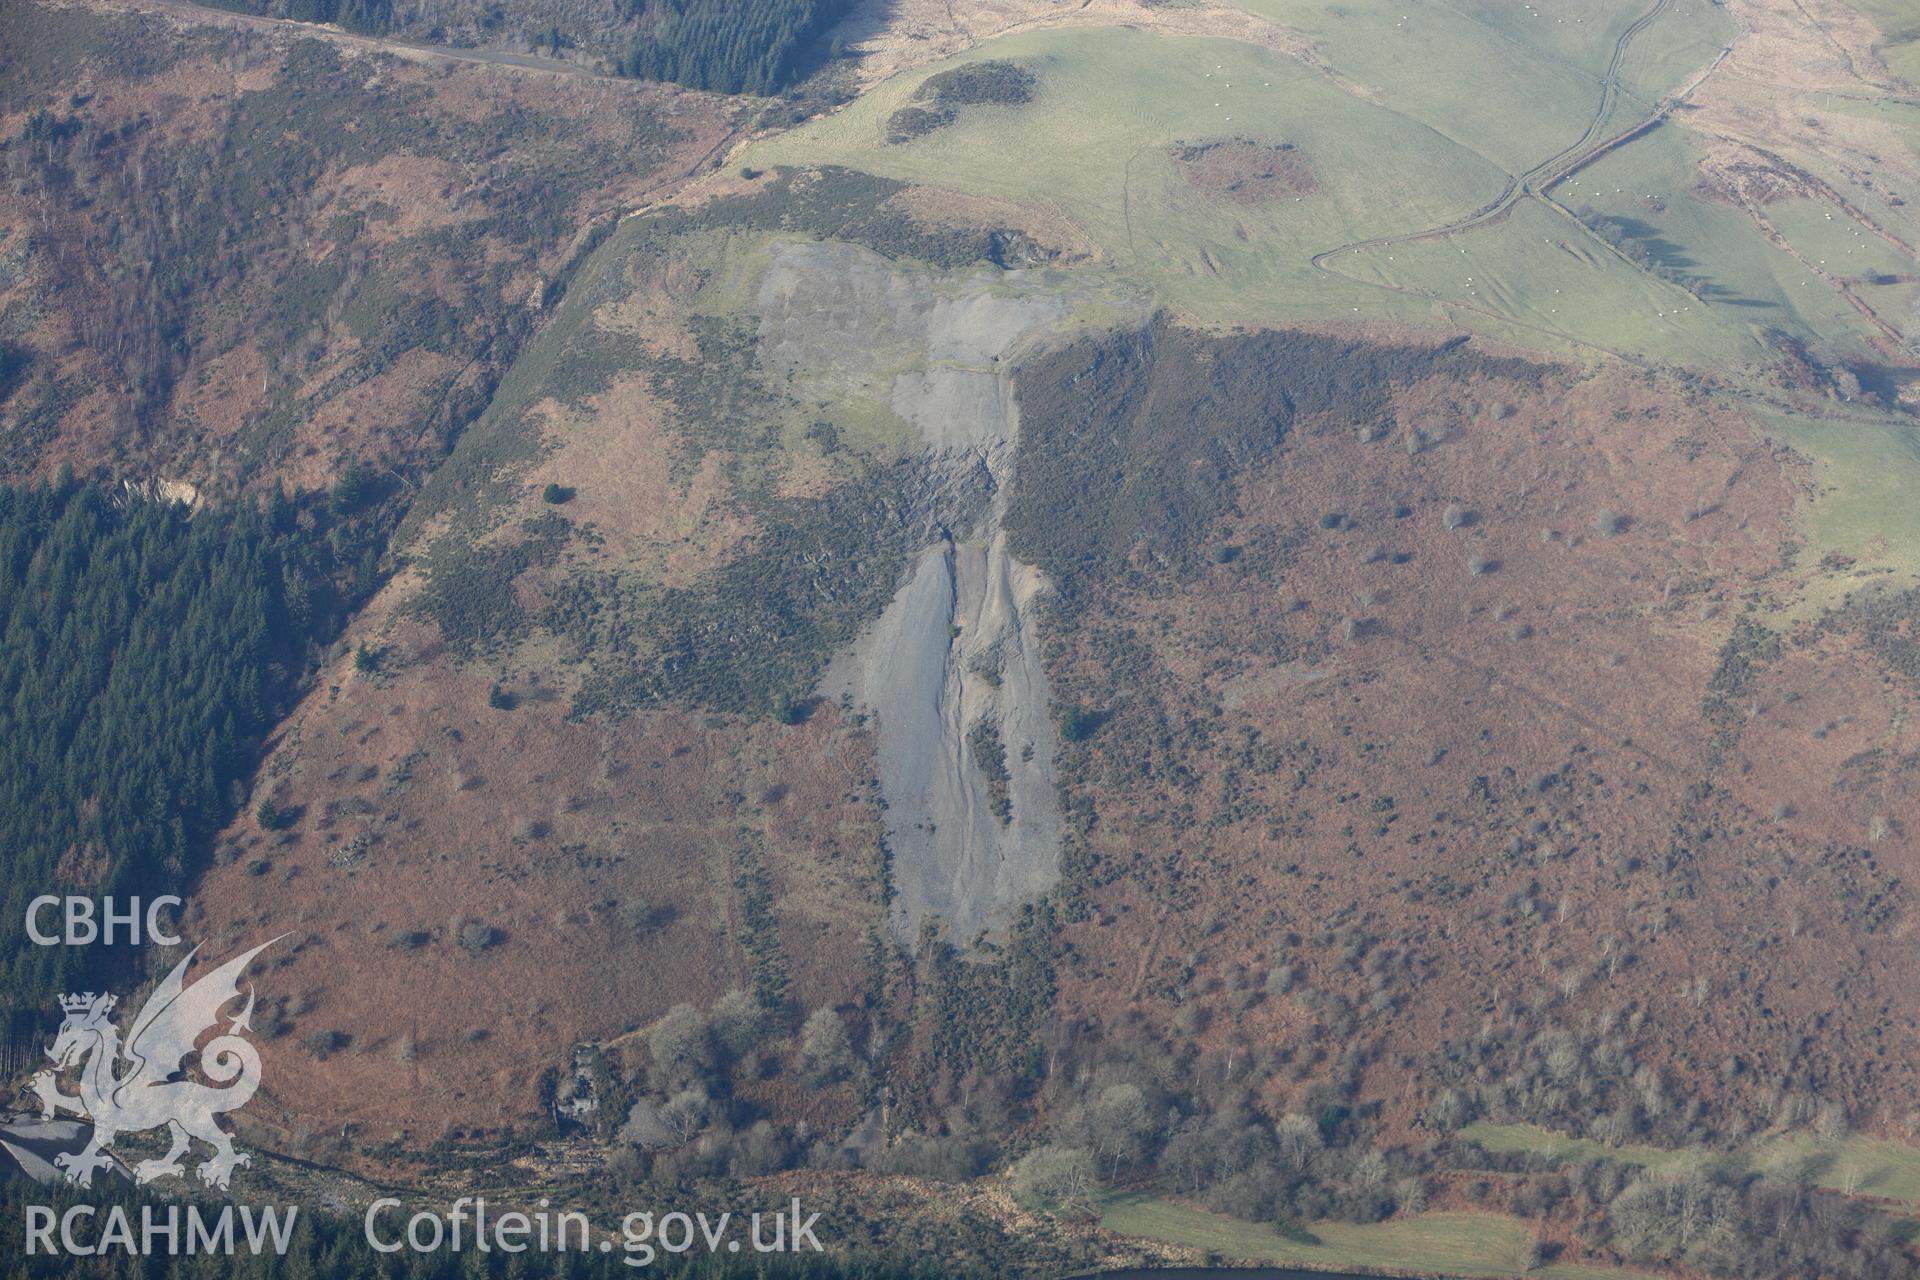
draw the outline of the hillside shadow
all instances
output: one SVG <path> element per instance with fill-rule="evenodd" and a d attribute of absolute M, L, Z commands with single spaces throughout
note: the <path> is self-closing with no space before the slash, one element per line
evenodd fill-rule
<path fill-rule="evenodd" d="M 1663 279 L 1687 289 L 1702 300 L 1717 305 L 1753 308 L 1771 308 L 1777 306 L 1775 302 L 1740 295 L 1716 282 L 1687 247 L 1666 237 L 1658 227 L 1642 219 L 1623 215 L 1595 216 L 1592 223 L 1598 233 L 1642 266 Z"/>
<path fill-rule="evenodd" d="M 831 50 L 836 47 L 847 48 L 884 33 L 899 14 L 901 0 L 860 0 L 843 19 L 826 32 L 824 38 L 815 44 L 813 53 L 804 68 L 809 73 L 830 59 Z"/>
<path fill-rule="evenodd" d="M 1864 363 L 1848 366 L 1860 382 L 1863 394 L 1877 400 L 1887 408 L 1900 409 L 1906 404 L 1901 395 L 1905 389 L 1920 385 L 1920 368 L 1909 366 L 1895 366 Z"/>

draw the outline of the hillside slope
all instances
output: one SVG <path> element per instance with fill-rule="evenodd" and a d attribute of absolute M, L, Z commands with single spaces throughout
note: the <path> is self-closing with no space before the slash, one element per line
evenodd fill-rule
<path fill-rule="evenodd" d="M 1909 1195 L 1790 1152 L 1911 1143 L 1920 992 L 1902 978 L 1912 927 L 1920 533 L 1905 498 L 1920 481 L 1920 134 L 1892 32 L 1829 0 L 1586 0 L 1052 6 L 959 2 L 862 10 L 840 34 L 849 60 L 795 92 L 796 112 L 851 75 L 863 93 L 798 125 L 739 99 L 388 52 L 329 36 L 61 8 L 0 63 L 9 187 L 0 193 L 0 412 L 11 472 L 191 481 L 203 505 L 302 485 L 381 512 L 344 634 L 299 655 L 197 861 L 188 930 L 211 953 L 286 934 L 259 980 L 269 1088 L 246 1113 L 244 1140 L 325 1169 L 466 1195 L 565 1186 L 603 1217 L 646 1188 L 834 1195 L 861 1243 L 939 1240 L 1000 1269 L 1176 1258 L 1287 1225 L 1256 1258 L 1495 1274 L 1910 1274 Z"/>

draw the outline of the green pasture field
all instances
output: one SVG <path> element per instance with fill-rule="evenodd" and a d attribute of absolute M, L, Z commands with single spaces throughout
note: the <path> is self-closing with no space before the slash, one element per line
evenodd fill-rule
<path fill-rule="evenodd" d="M 1271 1226 L 1245 1222 L 1152 1196 L 1131 1194 L 1112 1197 L 1102 1208 L 1101 1227 L 1117 1233 L 1213 1251 L 1227 1258 L 1330 1268 L 1359 1268 L 1400 1274 L 1429 1273 L 1461 1277 L 1543 1276 L 1551 1280 L 1648 1280 L 1641 1272 L 1560 1264 L 1528 1272 L 1525 1264 L 1531 1235 L 1519 1220 L 1497 1214 L 1433 1213 L 1376 1224 L 1319 1223 L 1310 1228 L 1321 1244 L 1304 1244 L 1283 1236 Z"/>
<path fill-rule="evenodd" d="M 1241 0 L 1242 7 L 1312 37 L 1317 52 L 1344 76 L 1372 90 L 1383 106 L 1427 125 L 1510 172 L 1519 173 L 1577 142 L 1593 120 L 1616 43 L 1634 21 L 1652 8 L 1651 0 L 1538 0 L 1466 0 L 1451 4 L 1409 4 L 1402 0 Z M 1602 130 L 1603 137 L 1649 115 L 1658 101 L 1709 63 L 1734 32 L 1730 19 L 1707 0 L 1670 0 L 1659 16 L 1631 42 L 1620 73 L 1624 92 Z"/>
<path fill-rule="evenodd" d="M 1801 567 L 1809 570 L 1830 553 L 1854 558 L 1857 570 L 1890 570 L 1907 578 L 1920 573 L 1920 505 L 1911 500 L 1920 489 L 1920 433 L 1910 423 L 1864 415 L 1856 419 L 1823 420 L 1809 416 L 1754 412 L 1754 420 L 1764 433 L 1813 459 L 1813 495 L 1807 499 L 1796 520 L 1809 541 Z M 1858 582 L 1849 575 L 1823 579 L 1807 592 L 1809 605 L 1835 605 Z"/>
<path fill-rule="evenodd" d="M 1615 1148 L 1594 1140 L 1577 1138 L 1530 1124 L 1482 1121 L 1470 1124 L 1460 1131 L 1460 1136 L 1493 1153 L 1531 1152 L 1570 1163 L 1592 1163 L 1604 1160 L 1634 1164 L 1656 1171 L 1661 1171 L 1679 1164 L 1687 1153 L 1644 1144 L 1624 1144 Z"/>
<path fill-rule="evenodd" d="M 1818 1186 L 1884 1198 L 1920 1204 L 1920 1148 L 1859 1135 L 1827 1140 L 1802 1131 L 1766 1136 L 1750 1147 L 1723 1159 L 1736 1166 L 1779 1176 L 1790 1162 L 1800 1161 L 1802 1175 Z M 1639 1144 L 1614 1147 L 1527 1124 L 1501 1124 L 1483 1121 L 1465 1127 L 1460 1134 L 1492 1152 L 1528 1151 L 1566 1162 L 1616 1161 L 1639 1165 L 1657 1173 L 1671 1169 L 1694 1157 L 1688 1152 Z"/>
<path fill-rule="evenodd" d="M 1330 71 L 1243 42 L 1100 27 L 1032 32 L 987 42 L 950 61 L 899 75 L 840 112 L 754 146 L 744 159 L 753 166 L 837 164 L 919 184 L 1004 197 L 1059 209 L 1089 233 L 1112 268 L 1203 322 L 1235 324 L 1395 321 L 1466 329 L 1556 355 L 1597 353 L 1736 369 L 1771 359 L 1770 332 L 1803 339 L 1865 336 L 1866 323 L 1735 209 L 1697 194 L 1697 154 L 1678 123 L 1660 127 L 1554 189 L 1556 203 L 1640 219 L 1665 256 L 1683 260 L 1669 279 L 1607 246 L 1561 212 L 1523 199 L 1503 218 L 1446 235 L 1396 240 L 1461 221 L 1496 199 L 1514 176 L 1577 142 L 1590 124 L 1616 41 L 1650 5 L 1472 0 L 1433 4 L 1244 0 L 1250 10 L 1309 36 Z M 1724 11 L 1703 0 L 1670 0 L 1630 47 L 1622 68 L 1623 89 L 1600 136 L 1637 121 L 1710 62 L 1731 31 Z M 888 142 L 888 119 L 932 76 L 968 60 L 1012 59 L 1037 77 L 1032 102 L 965 107 L 952 124 L 903 142 Z M 1248 200 L 1198 188 L 1174 159 L 1175 147 L 1234 139 L 1297 149 L 1314 174 L 1311 189 Z M 1833 251 L 1893 275 L 1887 254 L 1848 240 Z M 1817 253 L 1826 219 L 1782 210 Z M 1439 67 L 1488 67 L 1487 75 L 1433 74 Z M 1376 239 L 1380 242 L 1314 264 L 1327 251 Z"/>
<path fill-rule="evenodd" d="M 1776 202 L 1765 208 L 1766 217 L 1802 255 L 1834 276 L 1846 279 L 1858 279 L 1872 273 L 1913 274 L 1920 266 L 1914 257 L 1867 229 L 1825 201 L 1813 198 L 1796 198 Z"/>
<path fill-rule="evenodd" d="M 1134 30 L 1101 28 L 1030 33 L 989 42 L 957 60 L 1011 59 L 1036 72 L 1040 84 L 1030 105 L 968 107 L 955 124 L 909 143 L 886 144 L 886 120 L 931 75 L 954 63 L 922 68 L 881 86 L 845 110 L 753 148 L 750 163 L 843 164 L 923 184 L 1062 203 L 1102 242 L 1149 271 L 1151 254 L 1179 241 L 1210 236 L 1237 239 L 1233 217 L 1222 209 L 1207 210 L 1209 226 L 1190 237 L 1176 222 L 1199 211 L 1191 204 L 1167 207 L 1165 190 L 1173 169 L 1166 150 L 1176 143 L 1238 138 L 1304 148 L 1321 189 L 1296 203 L 1241 215 L 1242 229 L 1278 243 L 1250 243 L 1249 252 L 1284 259 L 1331 245 L 1435 222 L 1493 198 L 1505 182 L 1500 171 L 1421 125 L 1346 94 L 1320 74 L 1283 55 L 1231 40 L 1159 37 Z"/>
<path fill-rule="evenodd" d="M 1801 1160 L 1816 1185 L 1844 1190 L 1851 1186 L 1854 1193 L 1920 1204 L 1920 1149 L 1859 1135 L 1827 1140 L 1808 1134 L 1796 1133 L 1767 1140 L 1752 1153 L 1752 1164 L 1763 1171 L 1775 1171 L 1787 1160 Z"/>
<path fill-rule="evenodd" d="M 1866 336 L 1871 330 L 1835 290 L 1770 241 L 1754 221 L 1732 205 L 1706 198 L 1699 190 L 1698 152 L 1684 131 L 1670 125 L 1655 130 L 1554 188 L 1553 201 L 1570 211 L 1586 208 L 1645 226 L 1659 255 L 1670 259 L 1679 273 L 1703 284 L 1701 305 L 1680 298 L 1690 323 L 1743 332 L 1757 342 L 1759 332 L 1774 328 L 1809 341 Z M 1821 216 L 1825 209 L 1808 209 L 1804 218 L 1794 207 L 1807 201 L 1782 201 L 1766 209 L 1790 244 L 1813 260 L 1826 255 L 1826 240 L 1847 235 L 1846 244 L 1833 243 L 1834 257 L 1851 262 L 1841 250 L 1860 243 L 1838 227 L 1840 213 L 1831 225 Z M 1829 267 L 1837 275 L 1851 274 L 1848 268 Z M 1861 263 L 1869 260 L 1864 249 L 1854 256 Z"/>
<path fill-rule="evenodd" d="M 1060 207 L 1095 238 L 1121 271 L 1204 317 L 1229 321 L 1305 317 L 1377 302 L 1311 267 L 1312 254 L 1350 240 L 1403 232 L 1442 221 L 1494 199 L 1506 182 L 1497 168 L 1417 122 L 1355 97 L 1312 69 L 1275 52 L 1229 40 L 1159 37 L 1133 30 L 1102 28 L 1028 33 L 985 43 L 964 59 L 1012 58 L 1035 72 L 1039 86 L 1029 105 L 968 107 L 954 124 L 907 143 L 886 143 L 886 121 L 943 63 L 901 76 L 832 116 L 756 145 L 745 158 L 752 166 L 839 164 L 921 184 L 1034 201 Z M 1172 147 L 1236 138 L 1300 148 L 1313 170 L 1317 190 L 1254 205 L 1208 198 L 1179 180 Z"/>

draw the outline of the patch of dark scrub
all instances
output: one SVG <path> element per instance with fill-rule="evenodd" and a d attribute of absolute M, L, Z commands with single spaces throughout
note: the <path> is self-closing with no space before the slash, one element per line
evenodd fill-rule
<path fill-rule="evenodd" d="M 741 554 L 696 586 L 653 592 L 626 589 L 619 581 L 582 578 L 568 585 L 543 620 L 596 662 L 574 703 L 575 714 L 622 714 L 649 707 L 678 706 L 755 716 L 773 714 L 786 719 L 816 685 L 830 655 L 880 613 L 897 588 L 909 551 L 928 537 L 916 495 L 925 475 L 919 464 L 901 463 L 837 488 L 822 498 L 781 502 L 765 514 L 765 531 Z"/>
<path fill-rule="evenodd" d="M 1217 198 L 1240 204 L 1253 204 L 1287 195 L 1309 195 L 1318 189 L 1318 182 L 1305 156 L 1293 143 L 1267 144 L 1239 137 L 1202 143 L 1180 143 L 1171 148 L 1170 155 L 1181 175 L 1194 187 Z"/>
<path fill-rule="evenodd" d="M 888 143 L 905 143 L 954 123 L 964 107 L 984 105 L 1020 105 L 1032 100 L 1036 82 L 1032 71 L 1007 60 L 988 60 L 964 65 L 929 77 L 917 91 L 911 103 L 893 113 L 888 122 Z"/>
<path fill-rule="evenodd" d="M 1798 390 L 1811 391 L 1846 401 L 1867 400 L 1886 411 L 1912 414 L 1904 389 L 1920 379 L 1920 369 L 1882 365 L 1836 349 L 1835 343 L 1818 342 L 1811 345 L 1778 330 L 1769 330 L 1766 337 L 1776 356 L 1771 371 L 1785 385 Z"/>
<path fill-rule="evenodd" d="M 837 166 L 817 169 L 780 168 L 754 192 L 711 200 L 694 212 L 672 209 L 649 217 L 649 245 L 664 253 L 672 251 L 672 235 L 708 228 L 737 228 L 791 233 L 861 245 L 890 259 L 910 258 L 948 271 L 982 262 L 1006 268 L 1050 261 L 1058 255 L 1018 229 L 972 226 L 928 226 L 899 205 L 895 198 L 910 189 L 907 183 Z"/>
<path fill-rule="evenodd" d="M 7 37 L 0 41 L 0 100 L 9 102 L 9 111 L 28 106 L 38 94 L 67 98 L 88 74 L 141 80 L 172 68 L 186 50 L 184 44 L 174 39 L 168 20 L 159 14 L 95 12 L 78 8 L 58 8 L 35 4 L 28 0 L 0 0 L 0 29 Z"/>
<path fill-rule="evenodd" d="M 1642 269 L 1699 297 L 1713 296 L 1724 292 L 1694 270 L 1698 263 L 1684 247 L 1665 238 L 1658 227 L 1642 219 L 1602 212 L 1583 204 L 1574 215 L 1595 234 Z"/>
<path fill-rule="evenodd" d="M 1859 636 L 1868 648 L 1889 670 L 1903 678 L 1916 689 L 1920 689 L 1920 589 L 1867 595 L 1852 599 L 1821 621 L 1822 629 Z"/>
<path fill-rule="evenodd" d="M 1736 725 L 1745 717 L 1737 703 L 1749 696 L 1759 671 L 1778 656 L 1780 648 L 1778 637 L 1752 618 L 1742 617 L 1737 622 L 1721 652 L 1715 671 L 1710 679 L 1702 710 L 1708 721 L 1724 731 Z"/>
<path fill-rule="evenodd" d="M 981 718 L 967 733 L 967 742 L 975 763 L 987 780 L 987 794 L 994 817 L 1004 826 L 1012 819 L 1011 776 L 1007 766 L 1007 753 L 998 723 L 990 718 Z M 1076 708 L 1069 708 L 1068 715 L 1076 725 L 1081 715 Z"/>
<path fill-rule="evenodd" d="M 1223 337 L 1183 328 L 1161 317 L 1147 331 L 1087 339 L 1024 364 L 1017 378 L 1023 425 L 1007 524 L 1016 555 L 1048 572 L 1070 602 L 1090 585 L 1137 563 L 1189 575 L 1207 564 L 1207 526 L 1233 507 L 1235 477 L 1278 445 L 1298 418 L 1327 414 L 1360 423 L 1381 420 L 1390 414 L 1390 388 L 1439 374 L 1496 377 L 1536 384 L 1548 367 L 1523 360 L 1488 356 L 1457 342 L 1425 347 L 1376 345 L 1308 333 L 1277 331 Z"/>
<path fill-rule="evenodd" d="M 964 957 L 958 949 L 940 938 L 937 924 L 929 920 L 915 946 L 914 1030 L 903 1067 L 906 1078 L 916 1083 L 958 1078 L 971 1070 L 1003 1074 L 1022 1073 L 1031 1076 L 1047 1019 L 1057 999 L 1056 965 L 1059 931 L 1054 904 L 1044 900 L 1022 908 L 996 958 L 985 962 Z M 927 1096 L 921 1089 L 902 1090 L 909 1099 Z"/>
<path fill-rule="evenodd" d="M 27 370 L 34 356 L 30 349 L 20 344 L 0 340 L 0 404 L 4 403 L 11 395 L 14 389 L 24 381 Z"/>
<path fill-rule="evenodd" d="M 439 540 L 427 555 L 427 583 L 411 607 L 434 620 L 452 649 L 462 660 L 501 649 L 523 635 L 528 621 L 515 589 L 515 580 L 530 567 L 551 564 L 572 534 L 571 522 L 553 511 L 523 522 L 511 540 L 476 546 L 454 534 Z"/>
<path fill-rule="evenodd" d="M 952 113 L 935 108 L 910 105 L 896 110 L 888 119 L 887 141 L 891 144 L 900 144 L 934 132 L 952 123 L 955 117 Z"/>

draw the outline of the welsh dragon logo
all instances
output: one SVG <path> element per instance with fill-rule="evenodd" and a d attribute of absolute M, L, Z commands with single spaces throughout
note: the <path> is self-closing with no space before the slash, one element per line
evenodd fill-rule
<path fill-rule="evenodd" d="M 226 1189 L 234 1169 L 249 1162 L 215 1121 L 219 1114 L 241 1108 L 258 1089 L 261 1062 L 255 1046 L 240 1033 L 249 1031 L 255 996 L 249 987 L 244 1008 L 227 1022 L 226 1030 L 200 1046 L 202 1035 L 217 1028 L 222 1009 L 240 997 L 238 983 L 246 968 L 272 941 L 241 954 L 187 986 L 183 977 L 199 948 L 192 950 L 158 985 L 128 1029 L 124 1043 L 110 1016 L 118 999 L 112 995 L 78 994 L 61 997 L 64 1020 L 49 1054 L 56 1066 L 32 1077 L 46 1120 L 63 1111 L 89 1118 L 93 1126 L 91 1143 L 79 1153 L 56 1155 L 54 1162 L 77 1186 L 90 1186 L 95 1171 L 113 1162 L 106 1151 L 120 1135 L 168 1127 L 172 1144 L 165 1156 L 137 1163 L 133 1174 L 141 1184 L 185 1171 L 181 1163 L 195 1139 L 213 1148 L 215 1154 L 198 1165 L 197 1176 L 209 1186 Z M 58 1074 L 79 1065 L 79 1095 L 61 1093 Z M 199 1074 L 212 1084 L 185 1078 L 187 1060 L 197 1053 Z"/>

